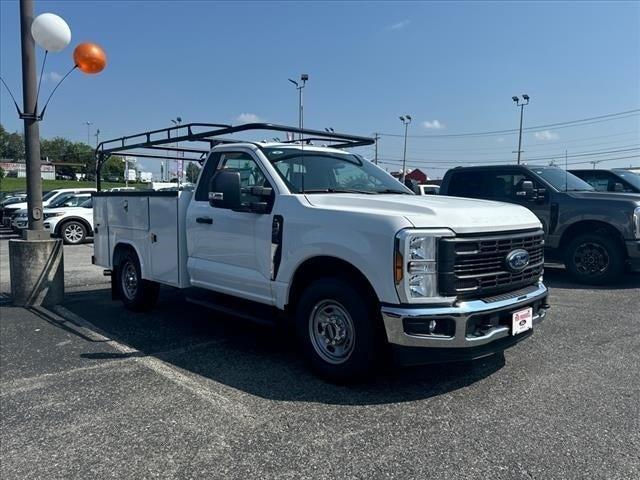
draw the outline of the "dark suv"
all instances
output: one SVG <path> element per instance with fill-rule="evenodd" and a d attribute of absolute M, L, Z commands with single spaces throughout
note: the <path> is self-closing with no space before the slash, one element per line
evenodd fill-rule
<path fill-rule="evenodd" d="M 441 195 L 477 198 L 520 204 L 534 212 L 541 221 L 545 234 L 545 254 L 547 259 L 557 259 L 563 261 L 570 273 L 581 283 L 602 284 L 614 281 L 625 270 L 625 264 L 631 271 L 640 271 L 640 194 L 596 192 L 591 186 L 572 174 L 555 167 L 532 167 L 521 165 L 508 166 L 460 167 L 450 170 L 445 174 L 440 191 Z"/>
<path fill-rule="evenodd" d="M 613 169 L 609 170 L 605 169 L 577 169 L 569 171 L 589 184 L 597 191 L 620 192 L 640 194 L 640 175 L 634 173 L 623 169 Z"/>

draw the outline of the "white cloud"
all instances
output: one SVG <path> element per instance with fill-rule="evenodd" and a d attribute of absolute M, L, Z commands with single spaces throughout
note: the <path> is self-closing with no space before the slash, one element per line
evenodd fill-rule
<path fill-rule="evenodd" d="M 534 136 L 535 136 L 536 139 L 541 140 L 551 140 L 558 139 L 558 134 L 554 132 L 548 130 L 544 130 L 544 131 L 535 132 Z"/>
<path fill-rule="evenodd" d="M 390 25 L 385 29 L 390 30 L 398 30 L 403 28 L 407 26 L 410 22 L 410 20 L 406 19 L 401 21 L 400 21 Z"/>
<path fill-rule="evenodd" d="M 239 123 L 257 123 L 262 121 L 259 116 L 253 113 L 242 113 L 236 117 L 236 121 Z"/>
<path fill-rule="evenodd" d="M 430 121 L 426 121 L 422 122 L 422 126 L 427 129 L 444 129 L 445 125 L 435 118 L 434 120 Z"/>

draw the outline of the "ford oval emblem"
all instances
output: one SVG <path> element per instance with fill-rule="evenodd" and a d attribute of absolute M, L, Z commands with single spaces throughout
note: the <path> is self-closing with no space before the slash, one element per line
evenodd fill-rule
<path fill-rule="evenodd" d="M 521 271 L 529 264 L 530 260 L 529 254 L 526 250 L 522 249 L 517 249 L 510 252 L 506 257 L 506 265 L 509 270 L 513 272 L 517 272 Z"/>

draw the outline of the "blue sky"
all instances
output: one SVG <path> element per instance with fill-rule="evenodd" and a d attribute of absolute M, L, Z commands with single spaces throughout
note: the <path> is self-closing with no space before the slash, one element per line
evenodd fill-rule
<path fill-rule="evenodd" d="M 101 130 L 101 139 L 169 125 L 170 119 L 180 115 L 185 121 L 234 123 L 251 118 L 287 124 L 297 124 L 297 95 L 287 78 L 306 72 L 311 77 L 305 92 L 305 126 L 367 135 L 376 132 L 401 134 L 403 126 L 397 116 L 407 113 L 414 117 L 408 133 L 413 136 L 478 132 L 517 128 L 519 113 L 510 96 L 528 92 L 532 101 L 525 109 L 525 127 L 640 109 L 640 2 L 631 2 L 291 2 L 36 1 L 36 13 L 53 12 L 64 17 L 72 29 L 72 44 L 63 52 L 49 56 L 41 96 L 49 92 L 58 76 L 70 67 L 73 47 L 81 41 L 92 40 L 104 46 L 110 63 L 98 77 L 74 72 L 55 94 L 40 131 L 45 138 L 58 135 L 86 141 L 86 120 Z M 573 157 L 568 161 L 629 157 L 601 164 L 608 166 L 640 165 L 640 116 L 636 115 L 575 127 L 525 132 L 523 140 L 524 158 L 558 157 L 594 152 L 626 151 Z M 435 178 L 455 164 L 503 162 L 515 157 L 517 134 L 477 137 L 408 138 L 408 166 L 422 168 Z M 18 1 L 0 1 L 0 73 L 21 100 Z M 396 169 L 402 156 L 402 138 L 382 136 L 378 152 L 385 168 Z M 0 120 L 10 131 L 22 129 L 7 93 L 2 90 Z M 373 147 L 362 151 L 372 157 Z"/>

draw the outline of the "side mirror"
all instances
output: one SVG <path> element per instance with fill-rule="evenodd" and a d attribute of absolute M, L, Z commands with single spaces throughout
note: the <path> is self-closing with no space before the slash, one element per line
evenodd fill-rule
<path fill-rule="evenodd" d="M 209 198 L 209 202 L 212 207 L 236 210 L 242 208 L 241 197 L 241 188 L 240 173 L 231 171 L 219 170 L 213 177 L 210 184 Z"/>
<path fill-rule="evenodd" d="M 516 192 L 517 197 L 523 197 L 527 200 L 535 200 L 535 194 L 533 184 L 533 182 L 529 180 L 524 180 L 521 185 L 521 190 Z"/>
<path fill-rule="evenodd" d="M 615 182 L 613 191 L 616 192 L 622 192 L 624 191 L 624 187 L 621 183 L 617 182 Z"/>

